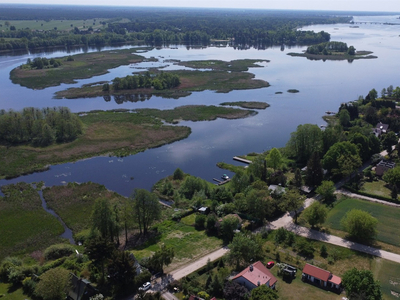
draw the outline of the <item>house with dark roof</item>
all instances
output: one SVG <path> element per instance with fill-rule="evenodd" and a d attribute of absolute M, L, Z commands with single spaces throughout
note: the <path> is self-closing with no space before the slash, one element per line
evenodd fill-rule
<path fill-rule="evenodd" d="M 335 275 L 334 275 L 328 271 L 309 264 L 308 265 L 307 263 L 303 269 L 302 280 L 311 282 L 318 286 L 326 288 L 330 288 L 340 290 L 341 288 L 341 278 Z"/>
<path fill-rule="evenodd" d="M 374 133 L 376 137 L 380 137 L 380 135 L 387 133 L 389 126 L 388 124 L 385 124 L 381 122 L 379 122 L 373 130 Z"/>
<path fill-rule="evenodd" d="M 381 160 L 376 166 L 375 169 L 376 175 L 381 176 L 382 176 L 387 170 L 392 169 L 397 165 L 394 162 Z"/>
<path fill-rule="evenodd" d="M 82 278 L 79 278 L 75 275 L 71 273 L 71 278 L 70 285 L 71 283 L 71 288 L 68 292 L 67 300 L 89 300 L 91 296 L 92 297 L 100 293 L 99 292 L 98 290 L 92 286 L 90 282 Z"/>
<path fill-rule="evenodd" d="M 257 261 L 257 262 L 251 265 L 238 274 L 231 279 L 231 280 L 244 286 L 249 290 L 251 290 L 261 285 L 265 285 L 273 289 L 275 289 L 276 284 L 277 280 L 261 261 Z"/>

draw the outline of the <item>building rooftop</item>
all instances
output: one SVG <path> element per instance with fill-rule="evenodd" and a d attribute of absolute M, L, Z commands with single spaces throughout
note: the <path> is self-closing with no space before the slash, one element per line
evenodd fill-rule
<path fill-rule="evenodd" d="M 257 262 L 251 265 L 235 276 L 233 279 L 240 278 L 238 277 L 243 277 L 256 286 L 263 285 L 269 282 L 269 286 L 273 286 L 277 281 L 277 280 L 267 268 L 263 265 L 261 261 L 257 261 Z"/>
<path fill-rule="evenodd" d="M 303 269 L 303 273 L 307 274 L 321 280 L 326 281 L 330 278 L 331 274 L 330 272 L 309 264 L 306 264 L 304 268 Z"/>

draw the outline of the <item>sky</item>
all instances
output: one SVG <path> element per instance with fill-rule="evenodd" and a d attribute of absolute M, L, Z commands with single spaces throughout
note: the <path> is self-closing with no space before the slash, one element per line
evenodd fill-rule
<path fill-rule="evenodd" d="M 239 8 L 262 9 L 279 9 L 312 10 L 329 10 L 352 11 L 371 11 L 394 12 L 400 12 L 400 0 L 311 0 L 249 0 L 245 1 L 241 0 L 170 0 L 148 0 L 144 1 L 134 0 L 47 0 L 0 0 L 0 4 L 5 3 L 10 3 L 15 4 L 19 3 L 30 4 L 53 4 L 76 5 L 94 5 L 117 6 L 137 6 L 182 7 L 198 7 L 221 8 Z"/>

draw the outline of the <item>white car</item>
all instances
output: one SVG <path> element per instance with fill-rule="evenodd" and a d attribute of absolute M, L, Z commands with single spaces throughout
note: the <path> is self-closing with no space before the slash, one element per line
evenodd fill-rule
<path fill-rule="evenodd" d="M 141 291 L 146 291 L 151 288 L 151 283 L 149 282 L 147 282 L 143 284 L 139 289 Z"/>

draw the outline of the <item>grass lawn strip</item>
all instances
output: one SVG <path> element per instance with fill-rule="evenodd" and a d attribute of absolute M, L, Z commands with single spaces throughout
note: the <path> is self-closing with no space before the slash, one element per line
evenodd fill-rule
<path fill-rule="evenodd" d="M 62 240 L 58 237 L 65 231 L 60 222 L 53 216 L 45 211 L 42 207 L 40 197 L 33 187 L 26 183 L 21 182 L 15 185 L 2 186 L 2 191 L 6 197 L 0 197 L 0 260 L 9 255 L 18 255 L 28 253 L 45 248 Z"/>
<path fill-rule="evenodd" d="M 400 225 L 400 209 L 376 203 L 350 198 L 343 198 L 345 199 L 335 205 L 333 209 L 329 213 L 324 226 L 338 230 L 342 230 L 340 223 L 341 220 L 349 210 L 356 208 L 369 212 L 373 216 L 378 219 L 377 232 L 378 230 L 377 240 L 400 247 L 400 237 L 398 233 L 398 228 Z"/>
<path fill-rule="evenodd" d="M 148 50 L 152 48 L 137 48 L 133 49 L 128 49 L 78 54 L 73 56 L 74 60 L 72 61 L 67 61 L 66 57 L 56 58 L 62 61 L 62 65 L 57 68 L 31 70 L 18 68 L 13 69 L 10 74 L 10 78 L 14 84 L 18 84 L 33 89 L 43 89 L 47 87 L 60 85 L 62 83 L 75 83 L 77 78 L 78 79 L 92 78 L 91 77 L 108 73 L 108 70 L 123 65 L 145 61 L 144 57 L 133 53 L 144 49 Z"/>

